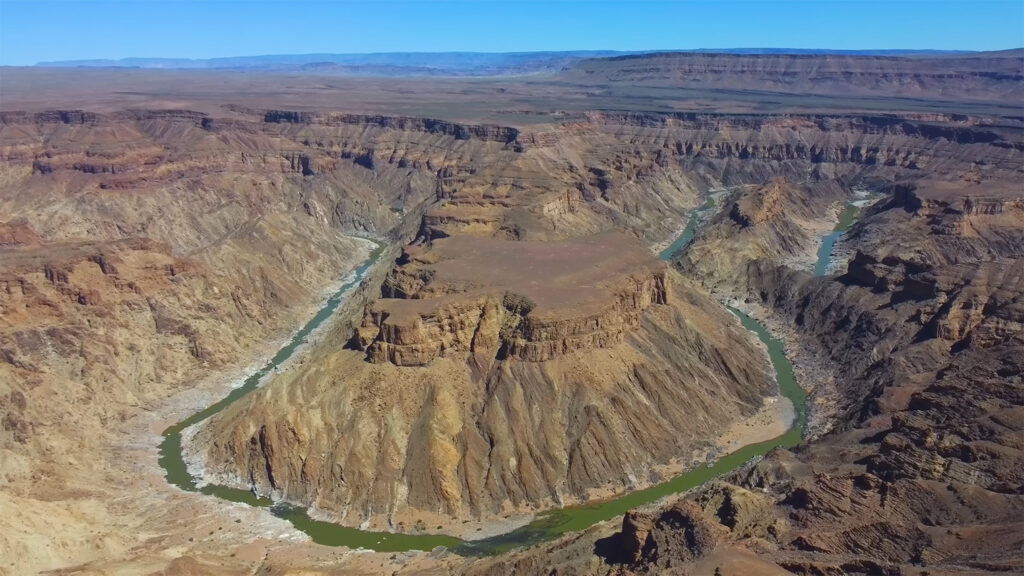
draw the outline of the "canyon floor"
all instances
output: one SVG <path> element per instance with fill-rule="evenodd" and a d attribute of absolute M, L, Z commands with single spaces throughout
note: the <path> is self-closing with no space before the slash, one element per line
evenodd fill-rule
<path fill-rule="evenodd" d="M 1024 54 L 1008 52 L 930 58 L 677 54 L 583 60 L 556 74 L 502 79 L 369 78 L 144 70 L 0 68 L 0 574 L 999 574 L 1024 572 L 1024 120 Z M 794 407 L 779 397 L 763 347 L 724 306 L 745 309 L 781 340 L 809 399 L 810 417 L 804 439 L 686 493 L 537 545 L 483 559 L 437 550 L 381 553 L 320 545 L 267 510 L 179 489 L 166 481 L 157 456 L 163 430 L 224 396 L 277 351 L 369 253 L 370 237 L 386 248 L 327 324 L 258 389 L 197 426 L 184 447 L 188 462 L 208 481 L 299 504 L 318 517 L 348 526 L 471 537 L 514 528 L 546 511 L 648 486 L 723 450 L 780 436 L 792 420 Z M 812 275 L 819 245 L 846 203 L 861 200 L 866 189 L 879 197 L 840 239 L 830 275 Z M 665 263 L 656 257 L 708 205 L 688 242 Z"/>

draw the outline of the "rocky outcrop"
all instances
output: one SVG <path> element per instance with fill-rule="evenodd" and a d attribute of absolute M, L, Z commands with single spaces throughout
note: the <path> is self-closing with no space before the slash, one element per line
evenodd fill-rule
<path fill-rule="evenodd" d="M 629 512 L 622 519 L 621 540 L 625 561 L 634 567 L 647 572 L 670 567 L 673 563 L 690 562 L 704 557 L 714 550 L 724 531 L 718 524 L 708 519 L 700 508 L 690 501 L 680 500 L 655 515 L 638 512 Z"/>
<path fill-rule="evenodd" d="M 402 297 L 379 299 L 367 312 L 352 341 L 373 363 L 386 361 L 398 365 L 422 365 L 448 353 L 470 352 L 484 370 L 495 360 L 512 358 L 534 362 L 546 361 L 566 354 L 616 345 L 640 325 L 642 312 L 653 304 L 667 304 L 668 292 L 665 266 L 655 263 L 648 251 L 625 236 L 607 235 L 600 239 L 546 243 L 515 242 L 460 238 L 437 240 L 424 253 L 420 247 L 409 247 L 401 260 L 404 264 L 385 282 L 384 294 Z M 486 267 L 487 262 L 503 262 L 501 272 Z M 535 281 L 526 266 L 541 274 Z"/>
<path fill-rule="evenodd" d="M 729 536 L 733 539 L 759 539 L 767 541 L 776 540 L 783 537 L 788 528 L 788 523 L 785 518 L 779 518 L 772 514 L 775 502 L 772 497 L 760 492 L 725 483 L 713 483 L 700 491 L 696 500 L 705 513 L 729 530 Z"/>

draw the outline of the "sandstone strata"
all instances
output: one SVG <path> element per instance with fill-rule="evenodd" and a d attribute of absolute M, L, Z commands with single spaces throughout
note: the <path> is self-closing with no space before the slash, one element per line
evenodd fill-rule
<path fill-rule="evenodd" d="M 628 333 L 640 327 L 642 313 L 652 304 L 668 304 L 667 266 L 654 261 L 645 247 L 624 235 L 607 234 L 596 237 L 550 243 L 512 242 L 482 238 L 457 237 L 434 241 L 428 249 L 415 246 L 407 247 L 400 266 L 385 283 L 383 293 L 394 297 L 379 300 L 369 309 L 354 339 L 372 362 L 388 361 L 398 365 L 423 365 L 448 352 L 471 352 L 479 369 L 488 372 L 494 359 L 515 358 L 536 363 L 578 351 L 609 347 L 622 342 Z"/>

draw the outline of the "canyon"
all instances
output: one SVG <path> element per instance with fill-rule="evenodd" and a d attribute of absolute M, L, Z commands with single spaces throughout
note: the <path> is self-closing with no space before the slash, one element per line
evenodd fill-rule
<path fill-rule="evenodd" d="M 676 54 L 581 60 L 550 79 L 357 79 L 224 75 L 219 88 L 198 72 L 12 69 L 0 117 L 0 499 L 13 513 L 0 518 L 0 573 L 270 573 L 307 572 L 506 573 L 941 574 L 1021 571 L 1021 360 L 1024 356 L 1024 122 L 1008 103 L 1020 99 L 1022 55 L 1012 52 L 931 58 Z M 784 341 L 812 409 L 805 439 L 676 498 L 547 542 L 486 559 L 443 553 L 364 554 L 317 544 L 268 512 L 178 490 L 165 482 L 155 454 L 161 431 L 216 400 L 292 332 L 370 251 L 356 236 L 376 238 L 385 251 L 324 328 L 262 386 L 183 434 L 185 459 L 197 479 L 303 505 L 318 519 L 371 530 L 475 536 L 508 530 L 550 510 L 648 486 L 704 463 L 716 439 L 753 418 L 778 392 L 762 347 L 722 303 L 745 309 Z M 861 189 L 881 196 L 839 242 L 832 276 L 812 275 L 820 241 Z M 654 250 L 672 241 L 713 189 L 724 192 L 667 265 Z"/>
<path fill-rule="evenodd" d="M 691 453 L 708 431 L 754 411 L 772 388 L 761 355 L 725 310 L 717 309 L 636 241 L 615 233 L 569 241 L 535 242 L 452 237 L 434 241 L 430 249 L 406 248 L 396 272 L 384 281 L 383 297 L 371 304 L 352 337 L 352 351 L 338 345 L 346 334 L 330 335 L 326 345 L 312 352 L 305 368 L 283 378 L 289 384 L 269 386 L 217 416 L 197 434 L 196 446 L 208 446 L 204 476 L 248 479 L 258 490 L 310 505 L 328 518 L 382 528 L 422 511 L 463 519 L 541 509 L 588 497 L 588 490 L 646 484 L 654 466 Z"/>

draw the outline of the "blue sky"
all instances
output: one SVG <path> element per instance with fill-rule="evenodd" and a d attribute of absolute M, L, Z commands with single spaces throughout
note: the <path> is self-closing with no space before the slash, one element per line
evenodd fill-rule
<path fill-rule="evenodd" d="M 422 0 L 418 2 L 301 0 L 266 2 L 235 0 L 180 0 L 174 1 L 0 0 L 0 65 L 25 65 L 47 60 L 130 57 L 180 57 L 199 58 L 240 55 L 406 51 L 514 51 L 596 49 L 634 50 L 743 47 L 863 49 L 870 48 L 999 49 L 1024 46 L 1024 0 L 943 1 L 939 0 L 864 0 L 595 2 L 562 0 L 542 2 L 462 1 Z"/>

